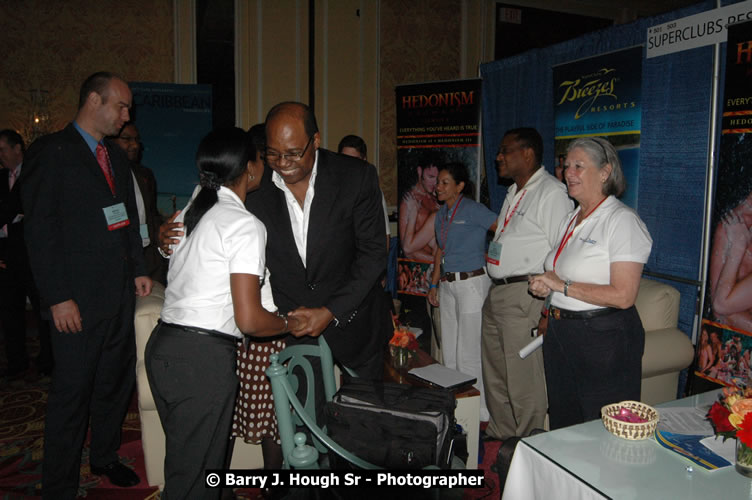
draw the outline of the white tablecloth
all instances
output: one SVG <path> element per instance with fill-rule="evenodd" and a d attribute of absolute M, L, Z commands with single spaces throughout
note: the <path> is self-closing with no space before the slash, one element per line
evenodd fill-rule
<path fill-rule="evenodd" d="M 608 498 L 593 490 L 590 486 L 546 458 L 522 441 L 520 441 L 517 446 L 511 463 L 504 490 L 502 500 L 565 499 L 576 499 L 587 500 Z M 550 496 L 552 492 L 556 492 L 555 497 Z"/>

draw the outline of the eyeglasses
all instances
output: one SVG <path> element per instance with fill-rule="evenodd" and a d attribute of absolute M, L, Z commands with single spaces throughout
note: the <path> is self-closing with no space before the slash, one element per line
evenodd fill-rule
<path fill-rule="evenodd" d="M 266 150 L 264 156 L 266 161 L 276 163 L 283 159 L 286 161 L 295 162 L 299 162 L 306 153 L 312 141 L 314 136 L 311 136 L 302 152 L 298 153 L 287 153 L 283 154 L 275 151 L 270 151 Z"/>
<path fill-rule="evenodd" d="M 511 147 L 509 148 L 504 147 L 500 148 L 497 153 L 497 156 L 500 155 L 506 156 L 518 150 L 526 148 L 528 146 L 519 146 L 515 147 Z"/>

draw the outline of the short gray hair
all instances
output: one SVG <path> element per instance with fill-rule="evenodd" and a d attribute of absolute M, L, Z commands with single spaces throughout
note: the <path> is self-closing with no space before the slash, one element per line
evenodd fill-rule
<path fill-rule="evenodd" d="M 626 183 L 621 166 L 621 162 L 615 149 L 609 141 L 601 137 L 577 138 L 569 144 L 567 148 L 568 153 L 577 148 L 582 149 L 599 170 L 603 169 L 609 163 L 612 168 L 608 177 L 602 187 L 602 194 L 607 195 L 613 195 L 617 197 L 621 196 L 626 188 Z"/>

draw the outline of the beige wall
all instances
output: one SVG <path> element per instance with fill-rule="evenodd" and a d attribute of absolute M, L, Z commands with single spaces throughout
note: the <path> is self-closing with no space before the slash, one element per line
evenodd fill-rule
<path fill-rule="evenodd" d="M 107 70 L 121 74 L 126 80 L 172 82 L 174 77 L 173 34 L 173 6 L 171 0 L 132 0 L 128 2 L 113 0 L 88 1 L 82 0 L 53 1 L 47 0 L 2 0 L 0 4 L 0 45 L 3 49 L 0 68 L 0 128 L 13 128 L 25 135 L 30 121 L 30 89 L 43 89 L 49 91 L 50 131 L 58 130 L 74 117 L 77 107 L 79 87 L 85 77 L 96 71 Z"/>

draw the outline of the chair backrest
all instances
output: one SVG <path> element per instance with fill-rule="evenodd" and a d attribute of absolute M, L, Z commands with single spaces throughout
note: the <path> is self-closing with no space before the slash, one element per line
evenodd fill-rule
<path fill-rule="evenodd" d="M 265 372 L 270 378 L 274 400 L 275 411 L 282 447 L 284 468 L 290 468 L 290 456 L 296 446 L 295 439 L 295 426 L 304 426 L 311 432 L 315 448 L 320 452 L 332 451 L 358 467 L 365 469 L 375 469 L 380 468 L 360 459 L 340 446 L 327 435 L 325 427 L 320 427 L 316 421 L 315 378 L 321 377 L 324 387 L 325 398 L 327 402 L 331 401 L 335 393 L 334 363 L 331 351 L 323 336 L 319 336 L 317 345 L 309 344 L 289 346 L 279 353 L 270 356 L 271 365 Z M 310 363 L 315 357 L 320 360 L 321 374 L 313 367 L 319 363 Z M 302 402 L 298 395 L 303 395 L 306 399 Z"/>

